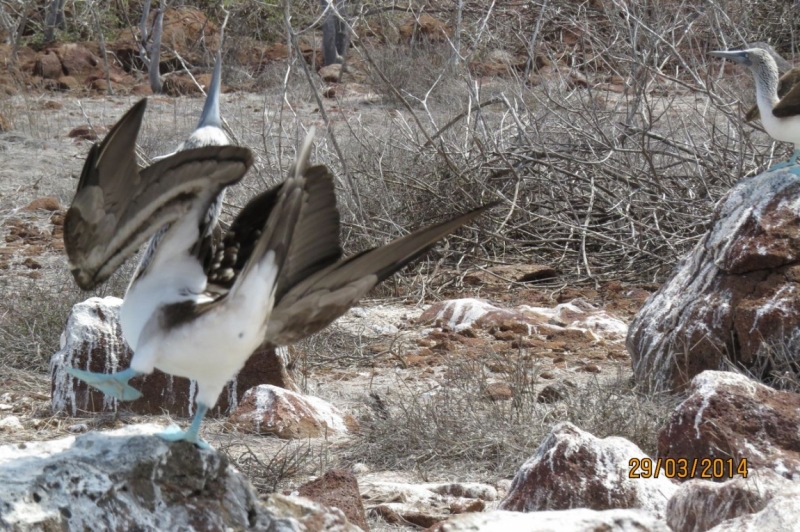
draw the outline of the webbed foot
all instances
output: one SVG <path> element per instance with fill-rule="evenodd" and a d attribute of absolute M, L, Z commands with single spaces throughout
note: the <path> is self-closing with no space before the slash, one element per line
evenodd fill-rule
<path fill-rule="evenodd" d="M 191 425 L 187 431 L 184 431 L 175 425 L 168 428 L 165 432 L 158 434 L 159 437 L 167 441 L 187 441 L 193 443 L 202 449 L 211 450 L 210 444 L 199 438 L 199 429 L 203 419 L 208 409 L 204 404 L 197 403 L 197 411 Z"/>
<path fill-rule="evenodd" d="M 72 368 L 67 368 L 67 372 L 74 377 L 101 391 L 106 395 L 122 401 L 132 401 L 141 397 L 143 393 L 128 385 L 128 381 L 132 378 L 142 374 L 129 368 L 123 371 L 111 374 L 98 373 Z"/>

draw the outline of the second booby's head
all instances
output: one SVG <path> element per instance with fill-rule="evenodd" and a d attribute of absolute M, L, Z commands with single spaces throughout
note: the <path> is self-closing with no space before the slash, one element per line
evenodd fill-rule
<path fill-rule="evenodd" d="M 713 51 L 708 53 L 712 56 L 729 60 L 748 67 L 755 71 L 759 71 L 763 69 L 778 72 L 777 64 L 769 52 L 765 50 L 757 48 L 749 48 L 751 49 L 726 51 Z"/>
<path fill-rule="evenodd" d="M 189 149 L 212 145 L 226 145 L 231 143 L 223 130 L 219 104 L 220 100 L 222 61 L 220 51 L 217 55 L 210 85 L 207 90 L 206 99 L 200 119 L 197 126 L 191 135 L 179 150 Z"/>

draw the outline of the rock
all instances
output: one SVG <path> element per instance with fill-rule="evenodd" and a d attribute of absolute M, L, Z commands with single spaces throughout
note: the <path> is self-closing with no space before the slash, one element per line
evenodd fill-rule
<path fill-rule="evenodd" d="M 388 523 L 403 524 L 411 523 L 421 527 L 430 527 L 446 519 L 450 515 L 451 507 L 456 506 L 477 508 L 497 499 L 497 490 L 490 485 L 475 483 L 438 483 L 412 484 L 374 481 L 364 483 L 362 495 L 371 515 L 379 516 Z"/>
<path fill-rule="evenodd" d="M 709 232 L 703 237 L 692 252 L 680 262 L 672 276 L 644 305 L 630 325 L 627 342 L 637 381 L 653 390 L 670 390 L 683 388 L 696 374 L 708 369 L 723 369 L 726 357 L 746 368 L 757 368 L 766 352 L 779 346 L 797 360 L 800 344 L 800 267 L 796 264 L 800 256 L 800 203 L 794 201 L 800 193 L 800 175 L 783 168 L 742 180 L 718 203 Z"/>
<path fill-rule="evenodd" d="M 513 390 L 508 384 L 496 382 L 489 384 L 486 388 L 486 394 L 489 399 L 493 401 L 505 401 L 513 398 Z"/>
<path fill-rule="evenodd" d="M 330 470 L 320 477 L 299 487 L 297 494 L 320 504 L 326 507 L 337 508 L 342 511 L 349 521 L 365 531 L 369 530 L 357 480 L 353 473 L 345 470 L 335 470 Z"/>
<path fill-rule="evenodd" d="M 491 267 L 480 271 L 467 274 L 464 278 L 465 283 L 471 285 L 479 285 L 483 284 L 494 285 L 506 285 L 512 282 L 523 283 L 552 278 L 558 276 L 554 267 L 534 264 L 516 264 L 514 265 L 504 265 Z"/>
<path fill-rule="evenodd" d="M 273 434 L 283 439 L 318 437 L 323 436 L 330 432 L 344 433 L 358 430 L 357 422 L 350 415 L 341 413 L 338 409 L 329 403 L 316 397 L 306 396 L 271 385 L 263 384 L 247 390 L 236 409 L 230 416 L 230 421 L 240 429 L 259 434 Z"/>
<path fill-rule="evenodd" d="M 545 386 L 539 393 L 537 397 L 537 402 L 540 403 L 550 404 L 567 399 L 569 395 L 569 388 L 561 381 Z"/>
<path fill-rule="evenodd" d="M 769 470 L 755 472 L 746 478 L 738 477 L 722 483 L 696 479 L 683 483 L 668 503 L 666 511 L 666 522 L 674 532 L 704 532 L 727 520 L 741 516 L 761 512 L 773 498 L 796 488 L 792 482 Z"/>
<path fill-rule="evenodd" d="M 582 299 L 577 299 L 567 303 L 560 304 L 554 308 L 534 307 L 523 305 L 509 309 L 498 307 L 485 300 L 468 298 L 436 302 L 428 307 L 418 319 L 418 323 L 435 325 L 455 331 L 461 331 L 469 328 L 496 329 L 503 331 L 511 331 L 517 335 L 550 334 L 569 330 L 596 338 L 604 337 L 612 340 L 620 340 L 626 336 L 627 328 L 624 322 L 606 312 L 597 309 Z"/>
<path fill-rule="evenodd" d="M 800 517 L 800 488 L 794 487 L 775 497 L 759 512 L 739 517 L 725 521 L 714 527 L 708 532 L 726 532 L 785 531 L 796 530 Z"/>
<path fill-rule="evenodd" d="M 572 510 L 523 513 L 504 511 L 495 511 L 483 513 L 458 515 L 431 528 L 428 532 L 509 532 L 514 531 L 537 532 L 669 532 L 667 526 L 654 517 L 643 511 L 630 509 L 616 509 L 601 511 L 586 509 L 572 509 Z"/>
<path fill-rule="evenodd" d="M 65 368 L 73 367 L 108 373 L 124 369 L 128 366 L 132 354 L 123 340 L 118 315 L 122 300 L 114 297 L 89 299 L 74 306 L 68 318 L 65 330 L 61 336 L 60 349 L 51 359 L 50 366 L 52 399 L 51 404 L 53 412 L 66 412 L 73 416 L 82 411 L 95 412 L 116 411 L 120 406 L 115 399 L 111 399 L 69 375 Z M 191 381 L 162 373 L 156 370 L 152 375 L 131 379 L 131 385 L 143 393 L 143 397 L 135 401 L 123 403 L 123 408 L 139 414 L 159 414 L 166 409 L 174 416 L 185 417 L 193 415 L 193 398 L 195 389 Z M 295 387 L 285 370 L 286 361 L 274 350 L 259 351 L 251 356 L 238 376 L 227 385 L 210 415 L 224 415 L 235 408 L 246 390 L 263 382 Z"/>
<path fill-rule="evenodd" d="M 337 91 L 336 87 L 325 87 L 327 88 L 323 89 L 322 94 L 324 98 L 332 99 L 336 97 L 337 93 Z"/>
<path fill-rule="evenodd" d="M 413 40 L 419 40 L 422 36 L 431 42 L 436 42 L 445 41 L 451 33 L 450 28 L 443 22 L 426 13 L 422 13 L 418 18 L 413 15 L 409 16 L 399 29 L 400 37 L 402 42 L 409 43 Z"/>
<path fill-rule="evenodd" d="M 202 450 L 186 442 L 169 443 L 153 435 L 165 427 L 152 425 L 135 425 L 104 433 L 96 432 L 57 440 L 0 447 L 0 521 L 9 532 L 36 530 L 82 531 L 87 530 L 190 530 L 201 531 L 236 530 L 263 530 L 357 532 L 340 511 L 331 510 L 297 497 L 271 496 L 264 505 L 245 476 L 230 466 L 226 457 L 212 450 Z"/>
<path fill-rule="evenodd" d="M 64 91 L 71 91 L 76 90 L 80 88 L 80 84 L 77 79 L 72 76 L 63 76 L 58 79 L 58 89 Z"/>
<path fill-rule="evenodd" d="M 707 371 L 693 378 L 689 390 L 690 396 L 674 410 L 669 421 L 658 437 L 658 453 L 660 457 L 693 460 L 720 458 L 724 462 L 731 457 L 735 476 L 742 459 L 746 459 L 748 472 L 761 469 L 771 470 L 789 479 L 800 479 L 800 435 L 797 428 L 800 423 L 800 394 L 775 390 L 738 374 L 729 372 Z M 725 476 L 729 479 L 726 465 Z"/>
<path fill-rule="evenodd" d="M 79 126 L 72 129 L 68 134 L 68 138 L 74 138 L 84 140 L 97 140 L 98 137 L 96 132 L 88 126 Z"/>
<path fill-rule="evenodd" d="M 41 263 L 30 257 L 29 257 L 25 259 L 24 258 L 23 265 L 29 269 L 39 269 L 42 267 Z"/>
<path fill-rule="evenodd" d="M 0 431 L 15 432 L 23 429 L 23 426 L 19 418 L 16 416 L 11 415 L 0 419 Z"/>
<path fill-rule="evenodd" d="M 13 129 L 13 124 L 10 119 L 7 118 L 4 114 L 0 113 L 0 133 L 10 131 Z"/>
<path fill-rule="evenodd" d="M 330 64 L 332 65 L 323 66 L 318 72 L 323 81 L 333 83 L 339 82 L 342 70 L 342 64 Z"/>
<path fill-rule="evenodd" d="M 186 95 L 197 95 L 201 94 L 200 88 L 188 75 L 182 74 L 174 74 L 165 78 L 162 85 L 162 90 L 165 94 L 176 97 Z"/>
<path fill-rule="evenodd" d="M 57 55 L 53 51 L 49 51 L 44 54 L 39 56 L 36 60 L 33 72 L 34 74 L 43 78 L 57 80 L 64 74 L 61 63 Z"/>
<path fill-rule="evenodd" d="M 148 83 L 141 83 L 134 86 L 131 90 L 131 94 L 139 96 L 147 96 L 153 94 L 151 87 Z"/>
<path fill-rule="evenodd" d="M 50 196 L 45 196 L 33 200 L 29 204 L 22 208 L 23 211 L 43 210 L 48 211 L 59 211 L 63 208 L 57 198 Z"/>
<path fill-rule="evenodd" d="M 85 75 L 93 71 L 101 61 L 96 56 L 83 45 L 74 43 L 63 43 L 50 50 L 59 58 L 64 72 L 67 76 L 74 76 Z"/>
<path fill-rule="evenodd" d="M 599 439 L 567 422 L 563 422 L 556 425 L 541 444 L 534 455 L 524 464 L 515 476 L 511 490 L 497 508 L 504 510 L 527 512 L 581 508 L 600 510 L 626 508 L 636 508 L 644 510 L 658 518 L 663 518 L 668 500 L 677 489 L 677 485 L 662 475 L 657 478 L 629 478 L 631 458 L 648 458 L 637 446 L 624 438 L 614 437 Z"/>

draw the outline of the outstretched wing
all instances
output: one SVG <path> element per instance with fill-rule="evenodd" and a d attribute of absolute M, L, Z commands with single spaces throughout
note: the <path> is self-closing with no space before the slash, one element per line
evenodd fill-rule
<path fill-rule="evenodd" d="M 427 227 L 395 240 L 384 246 L 371 249 L 320 270 L 290 287 L 283 297 L 276 301 L 269 323 L 265 342 L 274 345 L 289 345 L 321 330 L 343 314 L 369 292 L 373 287 L 428 251 L 437 242 L 498 203 L 493 203 L 478 208 L 444 222 Z"/>
<path fill-rule="evenodd" d="M 75 196 L 65 218 L 64 239 L 70 268 L 79 286 L 88 291 L 103 282 L 144 242 L 165 224 L 175 221 L 190 210 L 198 200 L 207 203 L 223 188 L 240 180 L 252 163 L 252 155 L 248 149 L 227 146 L 203 148 L 181 152 L 160 161 L 140 172 L 135 161 L 135 143 L 147 101 L 142 99 L 116 124 L 102 142 L 92 147 L 85 163 Z"/>

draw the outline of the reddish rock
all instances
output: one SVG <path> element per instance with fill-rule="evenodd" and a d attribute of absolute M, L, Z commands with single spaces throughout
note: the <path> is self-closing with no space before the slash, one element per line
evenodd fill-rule
<path fill-rule="evenodd" d="M 782 531 L 797 530 L 798 522 L 800 522 L 800 488 L 794 486 L 773 497 L 761 511 L 727 520 L 714 527 L 710 532 L 727 532 Z"/>
<path fill-rule="evenodd" d="M 61 350 L 52 356 L 50 365 L 52 402 L 52 411 L 76 415 L 80 412 L 110 412 L 121 408 L 139 414 L 161 414 L 165 409 L 174 416 L 185 417 L 193 414 L 193 387 L 188 379 L 169 376 L 156 370 L 152 375 L 131 379 L 131 385 L 143 393 L 143 397 L 135 401 L 120 404 L 69 375 L 65 368 L 74 367 L 91 371 L 109 373 L 127 368 L 132 354 L 123 339 L 118 320 L 118 313 L 122 300 L 112 297 L 89 299 L 74 306 L 61 337 Z M 235 408 L 246 390 L 261 383 L 270 382 L 277 385 L 294 386 L 288 378 L 282 358 L 273 349 L 252 355 L 240 373 L 224 390 L 211 414 L 215 416 L 223 415 Z"/>
<path fill-rule="evenodd" d="M 489 399 L 493 401 L 505 401 L 513 398 L 513 392 L 511 387 L 505 383 L 491 383 L 486 388 L 486 394 Z"/>
<path fill-rule="evenodd" d="M 65 75 L 76 77 L 80 75 L 85 75 L 93 71 L 101 61 L 96 56 L 83 45 L 74 43 L 63 43 L 51 49 L 51 52 L 56 54 L 60 61 Z"/>
<path fill-rule="evenodd" d="M 61 63 L 57 55 L 53 51 L 49 51 L 38 57 L 35 63 L 33 72 L 34 74 L 43 78 L 57 80 L 64 74 Z"/>
<path fill-rule="evenodd" d="M 63 76 L 58 79 L 57 85 L 59 90 L 66 91 L 72 91 L 76 90 L 80 88 L 80 84 L 76 78 L 72 76 Z"/>
<path fill-rule="evenodd" d="M 797 429 L 800 424 L 800 394 L 775 390 L 736 373 L 712 371 L 705 371 L 691 381 L 688 398 L 675 409 L 667 425 L 659 434 L 658 451 L 660 457 L 693 460 L 720 458 L 724 461 L 731 458 L 736 468 L 742 459 L 747 459 L 747 471 L 769 469 L 788 478 L 800 478 L 800 435 Z"/>
<path fill-rule="evenodd" d="M 627 330 L 625 323 L 604 311 L 600 311 L 581 299 L 559 305 L 554 308 L 534 307 L 524 305 L 509 309 L 497 307 L 485 300 L 466 298 L 436 302 L 423 312 L 418 320 L 419 324 L 430 324 L 459 332 L 474 327 L 492 331 L 496 339 L 499 335 L 505 341 L 511 341 L 522 335 L 565 333 L 576 335 L 584 341 L 601 337 L 617 340 L 623 338 Z"/>
<path fill-rule="evenodd" d="M 333 83 L 339 82 L 342 70 L 342 64 L 332 64 L 322 67 L 318 72 L 323 81 Z"/>
<path fill-rule="evenodd" d="M 566 384 L 562 382 L 558 382 L 549 384 L 540 391 L 537 397 L 537 402 L 540 403 L 550 404 L 567 399 L 569 395 L 569 390 Z M 552 376 L 545 378 L 553 378 Z"/>
<path fill-rule="evenodd" d="M 337 94 L 337 90 L 336 87 L 326 87 L 323 91 L 322 93 L 323 97 L 330 99 L 331 99 L 335 98 Z"/>
<path fill-rule="evenodd" d="M 322 476 L 299 487 L 297 491 L 299 496 L 305 497 L 324 506 L 337 508 L 343 512 L 349 521 L 367 532 L 370 530 L 366 518 L 356 477 L 350 471 L 333 469 L 328 471 Z"/>
<path fill-rule="evenodd" d="M 13 124 L 6 116 L 1 113 L 0 114 L 0 132 L 5 132 L 9 131 L 13 129 Z"/>
<path fill-rule="evenodd" d="M 52 211 L 60 211 L 62 208 L 58 200 L 55 197 L 49 196 L 37 198 L 21 209 L 25 211 L 41 210 Z"/>
<path fill-rule="evenodd" d="M 265 384 L 253 387 L 245 393 L 236 409 L 230 416 L 230 421 L 242 430 L 258 434 L 273 434 L 284 439 L 320 437 L 332 432 L 358 431 L 358 424 L 350 415 L 341 413 L 338 409 L 329 403 L 316 397 L 306 396 L 274 386 Z"/>
<path fill-rule="evenodd" d="M 94 130 L 87 126 L 80 126 L 75 128 L 74 128 L 68 133 L 68 137 L 73 138 L 84 140 L 95 140 L 98 138 L 97 134 Z"/>
<path fill-rule="evenodd" d="M 171 96 L 194 95 L 202 94 L 198 86 L 187 74 L 177 74 L 175 75 L 171 75 L 165 78 L 162 85 L 162 91 L 166 94 Z"/>
<path fill-rule="evenodd" d="M 474 512 L 482 512 L 486 507 L 486 503 L 482 500 L 458 499 L 458 500 L 451 502 L 449 508 L 451 514 L 458 514 Z"/>
<path fill-rule="evenodd" d="M 413 15 L 409 16 L 399 29 L 400 37 L 402 42 L 408 43 L 412 40 L 418 40 L 423 37 L 432 42 L 446 41 L 447 36 L 451 35 L 451 29 L 443 22 L 426 13 L 422 13 L 418 18 Z"/>
<path fill-rule="evenodd" d="M 666 522 L 674 532 L 691 532 L 706 531 L 728 520 L 762 511 L 772 499 L 796 490 L 794 483 L 771 471 L 763 470 L 750 474 L 747 478 L 739 477 L 720 483 L 703 480 L 689 480 L 682 485 L 669 501 L 666 512 Z M 773 528 L 755 528 L 751 530 L 770 530 Z"/>
<path fill-rule="evenodd" d="M 148 83 L 141 83 L 134 86 L 131 90 L 131 94 L 142 96 L 152 95 L 153 93 L 151 88 Z"/>
<path fill-rule="evenodd" d="M 662 475 L 657 478 L 629 478 L 631 458 L 648 458 L 637 446 L 624 438 L 614 437 L 599 439 L 567 422 L 563 422 L 555 426 L 539 447 L 536 452 L 521 468 L 515 477 L 510 491 L 500 504 L 498 509 L 525 512 L 587 508 L 598 510 L 629 508 L 642 509 L 659 518 L 663 517 L 668 500 L 677 489 L 677 485 Z"/>
<path fill-rule="evenodd" d="M 790 332 L 800 328 L 800 266 L 795 265 L 800 258 L 800 203 L 794 200 L 800 195 L 800 176 L 785 170 L 775 170 L 741 181 L 718 203 L 710 229 L 690 254 L 681 261 L 670 280 L 645 303 L 630 325 L 627 342 L 637 381 L 655 390 L 681 389 L 696 375 L 704 370 L 725 368 L 727 357 L 746 368 L 757 368 L 769 351 L 781 346 L 789 352 L 790 357 L 799 357 Z"/>

